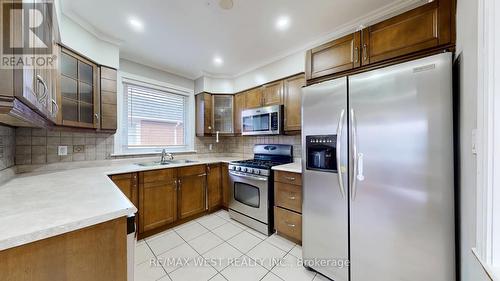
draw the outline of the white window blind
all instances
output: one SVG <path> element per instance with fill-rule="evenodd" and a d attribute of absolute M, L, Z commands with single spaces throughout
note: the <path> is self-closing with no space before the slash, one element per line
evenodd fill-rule
<path fill-rule="evenodd" d="M 186 146 L 186 107 L 187 99 L 185 96 L 142 86 L 132 84 L 124 83 L 125 101 L 125 108 L 127 108 L 126 121 L 126 131 L 124 145 L 127 148 L 154 148 L 161 147 L 182 146 Z"/>

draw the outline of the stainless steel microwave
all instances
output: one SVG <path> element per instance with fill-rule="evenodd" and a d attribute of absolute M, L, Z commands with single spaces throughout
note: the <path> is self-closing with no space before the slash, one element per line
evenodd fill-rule
<path fill-rule="evenodd" d="M 277 135 L 282 133 L 283 119 L 283 105 L 273 105 L 275 106 L 270 106 L 246 110 L 242 111 L 241 118 L 241 127 L 242 135 Z"/>

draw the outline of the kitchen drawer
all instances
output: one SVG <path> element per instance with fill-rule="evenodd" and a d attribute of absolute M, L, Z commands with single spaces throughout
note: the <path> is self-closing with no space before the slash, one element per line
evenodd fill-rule
<path fill-rule="evenodd" d="M 301 243 L 302 237 L 302 215 L 291 211 L 289 211 L 279 207 L 275 207 L 275 228 L 278 234 L 298 243 Z"/>
<path fill-rule="evenodd" d="M 161 170 L 155 170 L 151 171 L 143 172 L 143 183 L 169 182 L 167 183 L 169 183 L 174 181 L 176 177 L 175 174 L 176 169 L 163 169 Z"/>
<path fill-rule="evenodd" d="M 301 174 L 297 173 L 286 172 L 282 171 L 275 171 L 275 181 L 285 183 L 297 185 L 302 185 L 302 181 Z"/>
<path fill-rule="evenodd" d="M 197 175 L 206 174 L 206 165 L 197 165 L 193 166 L 188 166 L 180 168 L 178 168 L 178 176 L 179 178 L 184 177 Z"/>
<path fill-rule="evenodd" d="M 275 205 L 280 207 L 300 213 L 302 212 L 302 190 L 301 186 L 279 182 L 275 182 Z"/>

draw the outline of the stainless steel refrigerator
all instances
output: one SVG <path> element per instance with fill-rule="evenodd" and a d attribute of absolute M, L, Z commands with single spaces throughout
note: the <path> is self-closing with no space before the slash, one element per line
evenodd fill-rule
<path fill-rule="evenodd" d="M 452 56 L 449 52 L 409 62 L 313 85 L 303 89 L 302 111 L 303 177 L 303 254 L 305 265 L 335 281 L 420 281 L 424 280 L 443 281 L 455 280 L 455 251 L 452 86 Z"/>

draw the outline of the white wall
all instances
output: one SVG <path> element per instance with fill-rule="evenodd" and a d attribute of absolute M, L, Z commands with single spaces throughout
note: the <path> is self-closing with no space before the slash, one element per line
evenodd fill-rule
<path fill-rule="evenodd" d="M 234 93 L 234 82 L 232 79 L 220 78 L 215 78 L 203 76 L 195 80 L 195 93 L 207 92 L 211 93 L 232 94 Z"/>
<path fill-rule="evenodd" d="M 300 51 L 274 62 L 241 75 L 234 79 L 234 91 L 238 92 L 273 81 L 305 71 L 305 51 Z"/>
<path fill-rule="evenodd" d="M 93 35 L 69 18 L 62 14 L 60 14 L 58 19 L 60 28 L 61 40 L 62 44 L 91 59 L 99 64 L 115 68 L 119 68 L 119 53 L 120 55 L 119 47 L 113 44 L 101 40 Z"/>
<path fill-rule="evenodd" d="M 472 130 L 477 127 L 477 87 L 478 69 L 477 50 L 478 12 L 477 1 L 465 0 L 458 0 L 457 7 L 457 54 L 461 55 L 460 78 L 460 150 L 460 169 L 461 173 L 460 180 L 461 191 L 460 202 L 461 223 L 460 232 L 461 240 L 460 244 L 461 272 L 462 281 L 483 281 L 490 280 L 487 275 L 471 252 L 476 242 L 476 157 L 472 153 Z"/>
<path fill-rule="evenodd" d="M 194 90 L 194 80 L 189 79 L 184 77 L 161 70 L 154 68 L 125 59 L 119 59 L 119 65 L 120 71 L 130 73 L 151 79 L 153 79 L 165 83 L 173 85 L 192 90 Z"/>

